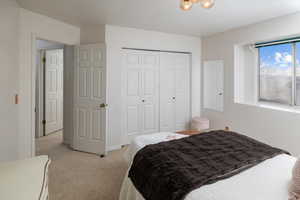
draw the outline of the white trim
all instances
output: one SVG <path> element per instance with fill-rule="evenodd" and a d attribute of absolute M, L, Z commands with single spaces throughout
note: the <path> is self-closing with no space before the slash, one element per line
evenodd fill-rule
<path fill-rule="evenodd" d="M 128 144 L 127 140 L 128 136 L 135 136 L 133 135 L 128 135 L 126 131 L 126 123 L 127 119 L 125 114 L 124 114 L 126 110 L 126 105 L 123 103 L 127 101 L 126 98 L 127 98 L 126 93 L 126 89 L 124 89 L 124 85 L 126 85 L 127 79 L 127 68 L 125 59 L 128 52 L 134 52 L 138 54 L 143 52 L 144 51 L 152 52 L 153 54 L 158 56 L 158 60 L 157 79 L 158 87 L 157 85 L 158 90 L 157 94 L 158 104 L 158 131 L 160 131 L 161 123 L 160 116 L 161 118 L 160 111 L 161 102 L 160 104 L 161 97 L 160 99 L 160 94 L 161 86 L 160 88 L 161 80 L 160 82 L 161 70 L 161 63 L 160 56 L 161 58 L 161 53 L 165 53 L 184 54 L 189 56 L 188 77 L 189 88 L 188 92 L 189 100 L 189 106 L 188 110 L 189 114 L 189 121 L 191 121 L 193 116 L 192 113 L 192 56 L 193 56 L 192 52 L 191 52 L 169 51 L 160 49 L 140 49 L 134 48 L 124 47 L 122 48 L 121 49 L 122 62 L 121 69 L 121 80 L 123 89 L 121 91 L 121 97 L 122 101 L 121 110 L 122 110 L 121 115 L 121 124 L 122 128 L 121 135 L 121 145 L 126 145 Z"/>
<path fill-rule="evenodd" d="M 105 104 L 109 104 L 108 105 L 106 108 L 105 125 L 105 155 L 107 155 L 108 149 L 107 151 L 108 142 L 108 136 L 110 132 L 110 126 L 109 119 L 110 107 L 108 99 L 109 89 L 108 73 L 107 64 L 107 47 L 105 43 L 104 42 L 102 43 L 97 43 L 104 46 L 104 51 L 105 59 L 104 57 L 105 73 Z"/>
<path fill-rule="evenodd" d="M 31 135 L 30 144 L 31 148 L 29 157 L 34 157 L 35 155 L 35 105 L 36 103 L 35 98 L 36 92 L 35 94 L 35 89 L 36 85 L 35 85 L 36 65 L 36 40 L 42 38 L 42 39 L 51 41 L 51 38 L 39 37 L 38 34 L 34 33 L 31 33 L 31 58 L 30 63 L 31 69 L 30 67 L 31 73 L 31 88 L 30 95 L 31 99 L 30 108 L 30 127 Z"/>
<path fill-rule="evenodd" d="M 249 106 L 258 108 L 263 109 L 274 110 L 278 111 L 287 112 L 291 113 L 300 114 L 300 106 L 294 106 L 286 105 L 278 103 L 268 102 L 263 102 L 261 101 L 257 103 L 250 103 L 242 102 L 244 103 L 239 102 L 233 103 L 237 105 Z"/>
<path fill-rule="evenodd" d="M 298 37 L 296 38 L 287 39 L 277 40 L 279 41 L 263 42 L 258 44 L 254 44 L 254 47 L 257 48 L 268 46 L 283 44 L 290 43 L 295 43 L 300 41 L 300 38 Z"/>
<path fill-rule="evenodd" d="M 123 89 L 121 89 L 121 97 L 122 101 L 121 110 L 121 118 L 120 118 L 122 130 L 121 128 L 121 136 L 120 141 L 121 145 L 126 143 L 126 139 L 127 135 L 125 120 L 123 115 L 124 115 L 126 108 L 125 104 L 124 104 L 126 97 L 126 91 Z M 126 57 L 126 53 L 127 49 L 121 48 L 121 54 L 119 55 L 123 56 L 121 58 L 122 62 L 121 67 L 121 80 L 122 86 L 125 82 L 126 84 L 127 77 L 126 79 L 126 74 L 127 70 L 125 69 L 126 67 L 126 63 L 125 59 Z M 116 145 L 114 146 L 119 146 L 117 145 Z"/>
<path fill-rule="evenodd" d="M 76 122 L 76 116 L 74 115 L 75 111 L 75 107 L 74 106 L 75 102 L 74 102 L 76 97 L 77 91 L 76 91 L 78 87 L 77 88 L 76 78 L 77 74 L 76 70 L 78 66 L 78 49 L 80 46 L 81 45 L 78 45 L 74 46 L 74 62 L 73 79 L 73 97 L 72 95 L 73 103 L 72 111 L 73 115 L 72 118 L 72 122 L 73 128 L 72 126 L 73 134 L 73 135 L 70 142 L 71 143 L 70 145 L 74 150 L 75 142 L 76 144 L 75 133 L 76 135 L 75 130 L 76 132 L 75 127 L 77 125 L 73 124 Z"/>
<path fill-rule="evenodd" d="M 32 48 L 31 51 L 31 69 L 32 73 L 31 80 L 32 83 L 31 88 L 31 126 L 31 155 L 32 157 L 35 156 L 35 110 L 36 100 L 35 102 L 36 96 L 36 87 L 35 83 L 36 69 L 36 48 L 37 50 L 36 43 L 37 35 L 33 33 L 32 32 L 31 39 Z"/>
<path fill-rule="evenodd" d="M 34 40 L 39 37 L 51 41 L 58 41 L 58 42 L 70 45 L 75 45 L 80 43 L 80 28 L 65 23 L 21 8 L 20 13 L 19 55 L 19 93 L 20 99 L 18 119 L 18 145 L 17 150 L 19 159 L 22 159 L 34 156 L 35 152 L 34 144 L 35 130 L 35 114 L 34 110 L 35 104 L 35 67 L 35 53 L 32 52 L 36 50 Z"/>
<path fill-rule="evenodd" d="M 108 94 L 108 98 L 110 106 L 109 111 L 109 121 L 110 127 L 108 135 L 108 145 L 121 145 L 122 131 L 123 133 L 120 113 L 122 112 L 121 104 L 122 92 L 121 94 L 122 78 L 120 67 L 123 63 L 122 56 L 123 54 L 121 49 L 125 47 L 130 47 L 138 49 L 166 49 L 170 51 L 190 52 L 193 54 L 191 58 L 192 60 L 191 64 L 192 68 L 191 73 L 192 78 L 191 79 L 192 83 L 191 87 L 192 93 L 191 92 L 192 105 L 191 103 L 192 116 L 201 116 L 201 38 L 175 34 L 170 34 L 161 32 L 138 29 L 109 25 L 105 25 L 105 40 L 107 47 L 107 59 L 108 81 L 110 90 Z"/>
<path fill-rule="evenodd" d="M 123 147 L 120 145 L 114 145 L 107 147 L 107 152 L 110 152 L 115 150 L 119 150 Z"/>
<path fill-rule="evenodd" d="M 30 138 L 31 144 L 31 152 L 30 150 L 31 157 L 32 157 L 36 156 L 35 143 L 35 135 L 36 121 L 35 117 L 36 113 L 35 114 L 36 98 L 36 70 L 37 72 L 36 65 L 37 48 L 36 43 L 37 39 L 40 39 L 47 40 L 51 41 L 51 39 L 46 38 L 42 38 L 38 36 L 39 35 L 35 33 L 31 33 L 31 77 L 31 109 L 30 113 L 31 119 L 31 128 L 30 126 L 31 134 L 31 140 Z"/>
<path fill-rule="evenodd" d="M 45 52 L 46 51 L 42 49 L 38 49 L 37 52 L 39 52 L 38 54 L 39 58 L 39 62 L 37 66 L 36 70 L 38 74 L 36 75 L 39 76 L 34 78 L 38 78 L 38 85 L 39 83 L 38 90 L 38 94 L 39 94 L 38 98 L 38 102 L 39 106 L 37 108 L 35 105 L 36 111 L 36 117 L 38 114 L 38 118 L 34 121 L 39 124 L 35 124 L 35 128 L 36 126 L 38 129 L 38 136 L 41 137 L 43 136 L 43 126 L 42 122 L 43 118 L 43 96 L 43 89 L 44 79 L 43 75 L 44 71 L 43 60 Z M 36 129 L 35 132 L 37 132 Z M 36 89 L 35 90 L 36 92 Z"/>
<path fill-rule="evenodd" d="M 292 73 L 293 73 L 292 76 L 292 98 L 291 102 L 292 106 L 295 106 L 297 103 L 297 88 L 296 86 L 297 82 L 296 78 L 297 80 L 297 60 L 296 55 L 297 57 L 296 50 L 297 52 L 296 47 L 297 49 L 296 44 L 297 43 L 292 43 L 292 58 L 293 56 L 292 65 L 293 68 Z"/>

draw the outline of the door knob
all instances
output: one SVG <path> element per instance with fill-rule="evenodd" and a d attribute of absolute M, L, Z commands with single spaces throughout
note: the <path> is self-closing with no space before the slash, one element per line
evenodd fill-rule
<path fill-rule="evenodd" d="M 173 100 L 177 99 L 175 98 L 177 97 L 172 97 Z"/>
<path fill-rule="evenodd" d="M 100 103 L 100 108 L 104 108 L 108 106 L 108 104 L 102 103 L 101 105 Z"/>
<path fill-rule="evenodd" d="M 142 100 L 142 102 L 145 102 L 145 100 Z"/>
<path fill-rule="evenodd" d="M 220 96 L 224 94 L 223 93 L 219 93 Z"/>

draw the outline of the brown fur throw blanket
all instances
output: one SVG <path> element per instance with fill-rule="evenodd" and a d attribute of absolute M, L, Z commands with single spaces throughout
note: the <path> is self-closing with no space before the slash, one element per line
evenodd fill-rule
<path fill-rule="evenodd" d="M 211 184 L 223 179 L 228 178 L 247 169 L 256 165 L 265 160 L 286 152 L 257 141 L 249 137 L 232 132 L 218 131 L 209 132 L 176 140 L 149 145 L 140 150 L 136 155 L 133 161 L 129 174 L 131 180 L 136 188 L 146 200 L 183 200 L 188 193 L 206 184 Z"/>

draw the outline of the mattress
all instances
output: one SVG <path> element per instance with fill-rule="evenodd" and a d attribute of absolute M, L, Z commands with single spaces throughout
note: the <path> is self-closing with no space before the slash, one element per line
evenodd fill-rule
<path fill-rule="evenodd" d="M 293 167 L 296 161 L 294 157 L 282 154 L 261 163 L 243 172 L 232 177 L 210 185 L 206 185 L 189 193 L 184 200 L 263 200 L 269 199 L 276 200 L 284 200 L 288 199 L 288 187 L 291 179 Z M 174 139 L 178 139 L 186 136 L 173 133 L 157 133 L 138 137 L 134 139 L 128 149 L 126 157 L 127 157 L 129 164 L 137 151 L 147 145 L 169 140 Z M 119 200 L 144 200 L 143 198 L 135 188 L 126 174 L 122 187 Z"/>
<path fill-rule="evenodd" d="M 3 163 L 0 164 L 0 199 L 7 200 L 18 200 L 22 199 L 27 200 L 48 200 L 48 170 L 50 162 L 48 156 L 40 156 L 29 159 L 11 162 Z"/>

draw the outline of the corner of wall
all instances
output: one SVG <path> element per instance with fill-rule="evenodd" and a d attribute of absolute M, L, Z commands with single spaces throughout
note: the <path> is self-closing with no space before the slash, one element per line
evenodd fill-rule
<path fill-rule="evenodd" d="M 105 41 L 105 25 L 85 25 L 80 27 L 80 44 L 87 44 L 104 43 Z"/>
<path fill-rule="evenodd" d="M 19 23 L 20 30 L 19 41 L 19 50 L 20 54 L 19 61 L 19 93 L 21 101 L 20 100 L 18 119 L 19 128 L 18 143 L 18 153 L 20 158 L 25 158 L 33 156 L 35 147 L 34 142 L 34 114 L 35 100 L 34 95 L 35 93 L 33 80 L 34 80 L 35 69 L 33 68 L 35 60 L 32 55 L 33 49 L 34 39 L 38 38 L 61 43 L 68 45 L 76 45 L 80 43 L 80 29 L 77 27 L 51 18 L 46 16 L 29 11 L 22 8 L 20 10 Z"/>

